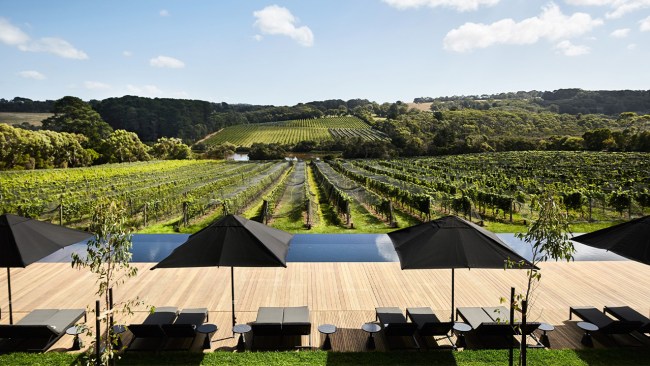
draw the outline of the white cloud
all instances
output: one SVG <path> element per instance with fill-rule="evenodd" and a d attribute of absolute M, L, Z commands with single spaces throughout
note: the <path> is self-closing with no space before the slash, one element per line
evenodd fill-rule
<path fill-rule="evenodd" d="M 34 42 L 30 42 L 26 44 L 22 44 L 18 46 L 20 50 L 32 52 L 45 52 L 54 54 L 64 58 L 77 59 L 81 60 L 88 59 L 87 53 L 77 49 L 68 42 L 60 38 L 46 37 Z"/>
<path fill-rule="evenodd" d="M 134 54 L 130 51 L 126 50 L 122 52 L 122 55 L 125 57 L 130 57 Z"/>
<path fill-rule="evenodd" d="M 590 48 L 586 46 L 582 45 L 575 45 L 568 41 L 567 39 L 556 44 L 555 48 L 558 52 L 567 56 L 577 56 L 587 54 L 590 52 Z"/>
<path fill-rule="evenodd" d="M 258 34 L 257 34 L 253 36 L 253 40 L 254 39 L 259 42 L 260 41 L 262 41 L 263 37 L 262 35 Z"/>
<path fill-rule="evenodd" d="M 46 37 L 33 41 L 28 35 L 18 28 L 14 26 L 4 18 L 0 18 L 0 41 L 5 44 L 18 47 L 21 51 L 34 52 L 40 52 L 51 53 L 64 58 L 78 59 L 83 60 L 88 58 L 86 53 L 77 49 L 67 41 L 59 38 L 51 37 Z"/>
<path fill-rule="evenodd" d="M 610 37 L 611 36 L 615 38 L 623 38 L 627 37 L 630 31 L 630 29 L 629 28 L 625 28 L 623 29 L 617 29 L 610 33 Z"/>
<path fill-rule="evenodd" d="M 586 6 L 608 6 L 613 10 L 605 15 L 608 18 L 619 18 L 625 14 L 634 12 L 646 8 L 650 8 L 650 0 L 565 0 L 569 5 Z"/>
<path fill-rule="evenodd" d="M 164 9 L 163 9 L 159 11 L 159 15 L 162 17 L 166 17 L 170 16 L 170 14 L 168 10 Z"/>
<path fill-rule="evenodd" d="M 18 73 L 18 75 L 24 78 L 38 80 L 42 80 L 46 79 L 45 75 L 37 71 L 33 70 L 28 70 L 26 71 L 22 71 Z"/>
<path fill-rule="evenodd" d="M 102 90 L 109 89 L 112 87 L 109 85 L 101 82 L 93 81 L 85 81 L 83 86 L 87 89 L 92 90 Z"/>
<path fill-rule="evenodd" d="M 314 37 L 310 28 L 306 26 L 296 27 L 298 21 L 288 9 L 277 5 L 270 5 L 261 10 L 255 11 L 253 14 L 256 19 L 254 26 L 258 28 L 263 34 L 278 35 L 284 35 L 289 37 L 296 41 L 301 45 L 307 47 L 311 47 L 314 42 Z"/>
<path fill-rule="evenodd" d="M 428 7 L 432 8 L 439 7 L 444 7 L 456 9 L 458 11 L 465 11 L 476 10 L 481 6 L 492 6 L 498 4 L 501 0 L 381 0 L 391 6 L 401 10 L 412 8 Z"/>
<path fill-rule="evenodd" d="M 185 66 L 184 62 L 175 58 L 170 57 L 161 55 L 155 58 L 150 59 L 150 65 L 155 67 L 164 68 L 184 68 Z"/>
<path fill-rule="evenodd" d="M 126 87 L 129 93 L 142 96 L 159 96 L 163 94 L 162 90 L 160 90 L 157 86 L 153 85 L 147 85 L 139 86 L 128 84 Z"/>
<path fill-rule="evenodd" d="M 633 43 L 630 44 L 626 46 L 627 50 L 632 51 L 636 49 L 637 45 Z"/>
<path fill-rule="evenodd" d="M 503 19 L 491 24 L 473 23 L 466 23 L 448 32 L 443 41 L 445 49 L 457 52 L 466 52 L 478 48 L 486 48 L 498 44 L 509 44 L 516 45 L 533 44 L 542 39 L 553 41 L 582 35 L 590 31 L 595 27 L 603 24 L 602 20 L 593 18 L 587 13 L 575 13 L 570 16 L 564 15 L 556 4 L 552 3 L 542 9 L 542 13 L 538 16 L 516 22 L 512 19 Z"/>
<path fill-rule="evenodd" d="M 650 31 L 650 16 L 640 21 L 640 31 L 646 32 L 644 31 Z"/>
<path fill-rule="evenodd" d="M 27 43 L 31 38 L 20 29 L 12 25 L 10 22 L 3 18 L 0 18 L 0 42 L 4 43 L 8 45 L 15 46 Z"/>

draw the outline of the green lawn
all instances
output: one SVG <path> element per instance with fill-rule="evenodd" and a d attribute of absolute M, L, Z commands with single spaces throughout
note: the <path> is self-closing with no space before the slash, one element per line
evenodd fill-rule
<path fill-rule="evenodd" d="M 397 352 L 371 352 L 347 353 L 316 351 L 284 352 L 257 352 L 235 353 L 230 352 L 196 353 L 165 353 L 161 354 L 135 353 L 126 354 L 117 364 L 122 365 L 292 365 L 456 365 L 478 366 L 483 365 L 507 365 L 507 350 L 468 350 L 459 352 L 449 351 Z M 528 350 L 528 366 L 542 365 L 581 366 L 586 365 L 605 366 L 647 365 L 650 358 L 650 349 L 646 348 L 630 349 L 570 350 Z M 66 365 L 83 364 L 84 360 L 77 354 L 51 352 L 43 354 L 28 354 L 20 353 L 0 355 L 0 364 L 5 366 L 18 365 L 38 366 L 43 365 Z"/>

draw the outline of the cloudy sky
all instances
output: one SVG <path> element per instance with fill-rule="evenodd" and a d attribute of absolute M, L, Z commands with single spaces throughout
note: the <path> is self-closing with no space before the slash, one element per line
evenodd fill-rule
<path fill-rule="evenodd" d="M 650 89 L 650 0 L 358 0 L 262 1 L 68 0 L 64 1 L 0 0 L 0 97 L 8 99 L 18 96 L 39 100 L 57 99 L 70 94 L 86 100 L 126 95 L 198 99 L 219 102 L 288 105 L 315 100 L 365 98 L 379 102 L 410 101 L 415 97 L 478 94 L 525 90 L 552 90 L 569 87 L 588 89 Z"/>

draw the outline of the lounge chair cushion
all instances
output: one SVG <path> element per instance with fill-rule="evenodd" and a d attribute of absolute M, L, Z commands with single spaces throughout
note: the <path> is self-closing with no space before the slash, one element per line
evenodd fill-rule
<path fill-rule="evenodd" d="M 426 336 L 445 335 L 449 333 L 453 326 L 453 322 L 441 322 L 429 307 L 420 307 L 416 308 L 406 308 L 407 317 L 411 319 L 418 327 L 418 331 L 421 336 Z"/>
<path fill-rule="evenodd" d="M 300 307 L 285 307 L 283 311 L 282 330 L 282 335 L 308 335 L 311 331 L 311 324 L 308 306 L 302 306 Z"/>
<path fill-rule="evenodd" d="M 402 313 L 401 309 L 394 307 L 377 307 L 376 310 L 376 315 L 377 317 L 384 327 L 390 324 L 401 323 L 406 323 L 407 321 L 405 317 Z"/>
<path fill-rule="evenodd" d="M 400 309 L 396 307 L 378 307 L 376 310 L 376 316 L 379 320 L 384 330 L 386 336 L 413 336 L 413 335 L 417 329 L 417 324 L 413 323 L 408 323 L 406 318 Z"/>
<path fill-rule="evenodd" d="M 273 335 L 281 335 L 282 329 L 282 323 L 284 316 L 284 307 L 259 307 L 256 320 L 252 325 L 251 324 L 254 336 L 262 335 L 260 336 Z"/>
<path fill-rule="evenodd" d="M 614 307 L 606 306 L 605 311 L 611 314 L 620 320 L 631 321 L 638 321 L 642 323 L 642 326 L 637 330 L 641 333 L 650 333 L 650 319 L 628 306 L 622 306 Z"/>
<path fill-rule="evenodd" d="M 148 315 L 146 319 L 141 324 L 157 324 L 159 325 L 172 323 L 176 317 L 178 313 L 178 309 L 175 307 L 156 307 L 154 312 Z"/>
<path fill-rule="evenodd" d="M 505 319 L 501 320 L 501 314 L 506 314 L 507 309 L 504 307 L 461 307 L 457 309 L 457 313 L 476 331 L 482 334 L 493 335 L 513 335 L 514 331 L 507 320 L 507 314 Z"/>
<path fill-rule="evenodd" d="M 130 349 L 157 349 L 166 337 L 166 334 L 162 327 L 163 324 L 171 324 L 176 318 L 178 310 L 176 307 L 156 307 L 153 313 L 149 314 L 141 324 L 132 324 L 127 327 L 133 335 L 131 342 L 128 347 Z M 143 339 L 155 339 L 157 340 L 152 347 L 138 347 L 136 340 Z"/>
<path fill-rule="evenodd" d="M 492 323 L 495 321 L 480 307 L 457 307 L 457 312 L 463 319 L 466 322 L 474 329 L 478 329 L 483 323 Z"/>
<path fill-rule="evenodd" d="M 208 313 L 207 308 L 199 308 L 195 309 L 183 309 L 175 320 L 173 324 L 162 324 L 162 328 L 166 336 L 174 338 L 192 338 L 196 336 L 196 328 L 204 323 Z"/>

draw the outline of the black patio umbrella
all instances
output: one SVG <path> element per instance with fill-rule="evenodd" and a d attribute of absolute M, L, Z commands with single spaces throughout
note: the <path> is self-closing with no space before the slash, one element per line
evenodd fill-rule
<path fill-rule="evenodd" d="M 175 249 L 172 253 L 157 264 L 151 269 L 164 268 L 231 266 L 232 317 L 234 327 L 236 323 L 235 313 L 234 274 L 234 267 L 286 267 L 286 257 L 290 241 L 294 235 L 236 215 L 227 215 L 189 237 L 187 241 Z"/>
<path fill-rule="evenodd" d="M 13 324 L 10 270 L 13 267 L 25 267 L 53 253 L 62 248 L 89 238 L 92 234 L 90 233 L 10 214 L 2 214 L 0 218 L 0 267 L 7 267 L 8 293 L 10 324 Z"/>
<path fill-rule="evenodd" d="M 506 268 L 506 260 L 518 262 L 523 261 L 523 268 L 533 268 L 533 264 L 512 250 L 508 245 L 504 243 L 493 233 L 477 225 L 455 216 L 446 216 L 441 218 L 410 227 L 388 233 L 398 255 L 402 269 L 452 269 L 451 321 L 454 317 L 454 269 L 459 268 Z"/>
<path fill-rule="evenodd" d="M 629 259 L 650 265 L 650 215 L 610 227 L 573 237 L 572 240 L 593 247 L 607 250 Z"/>

